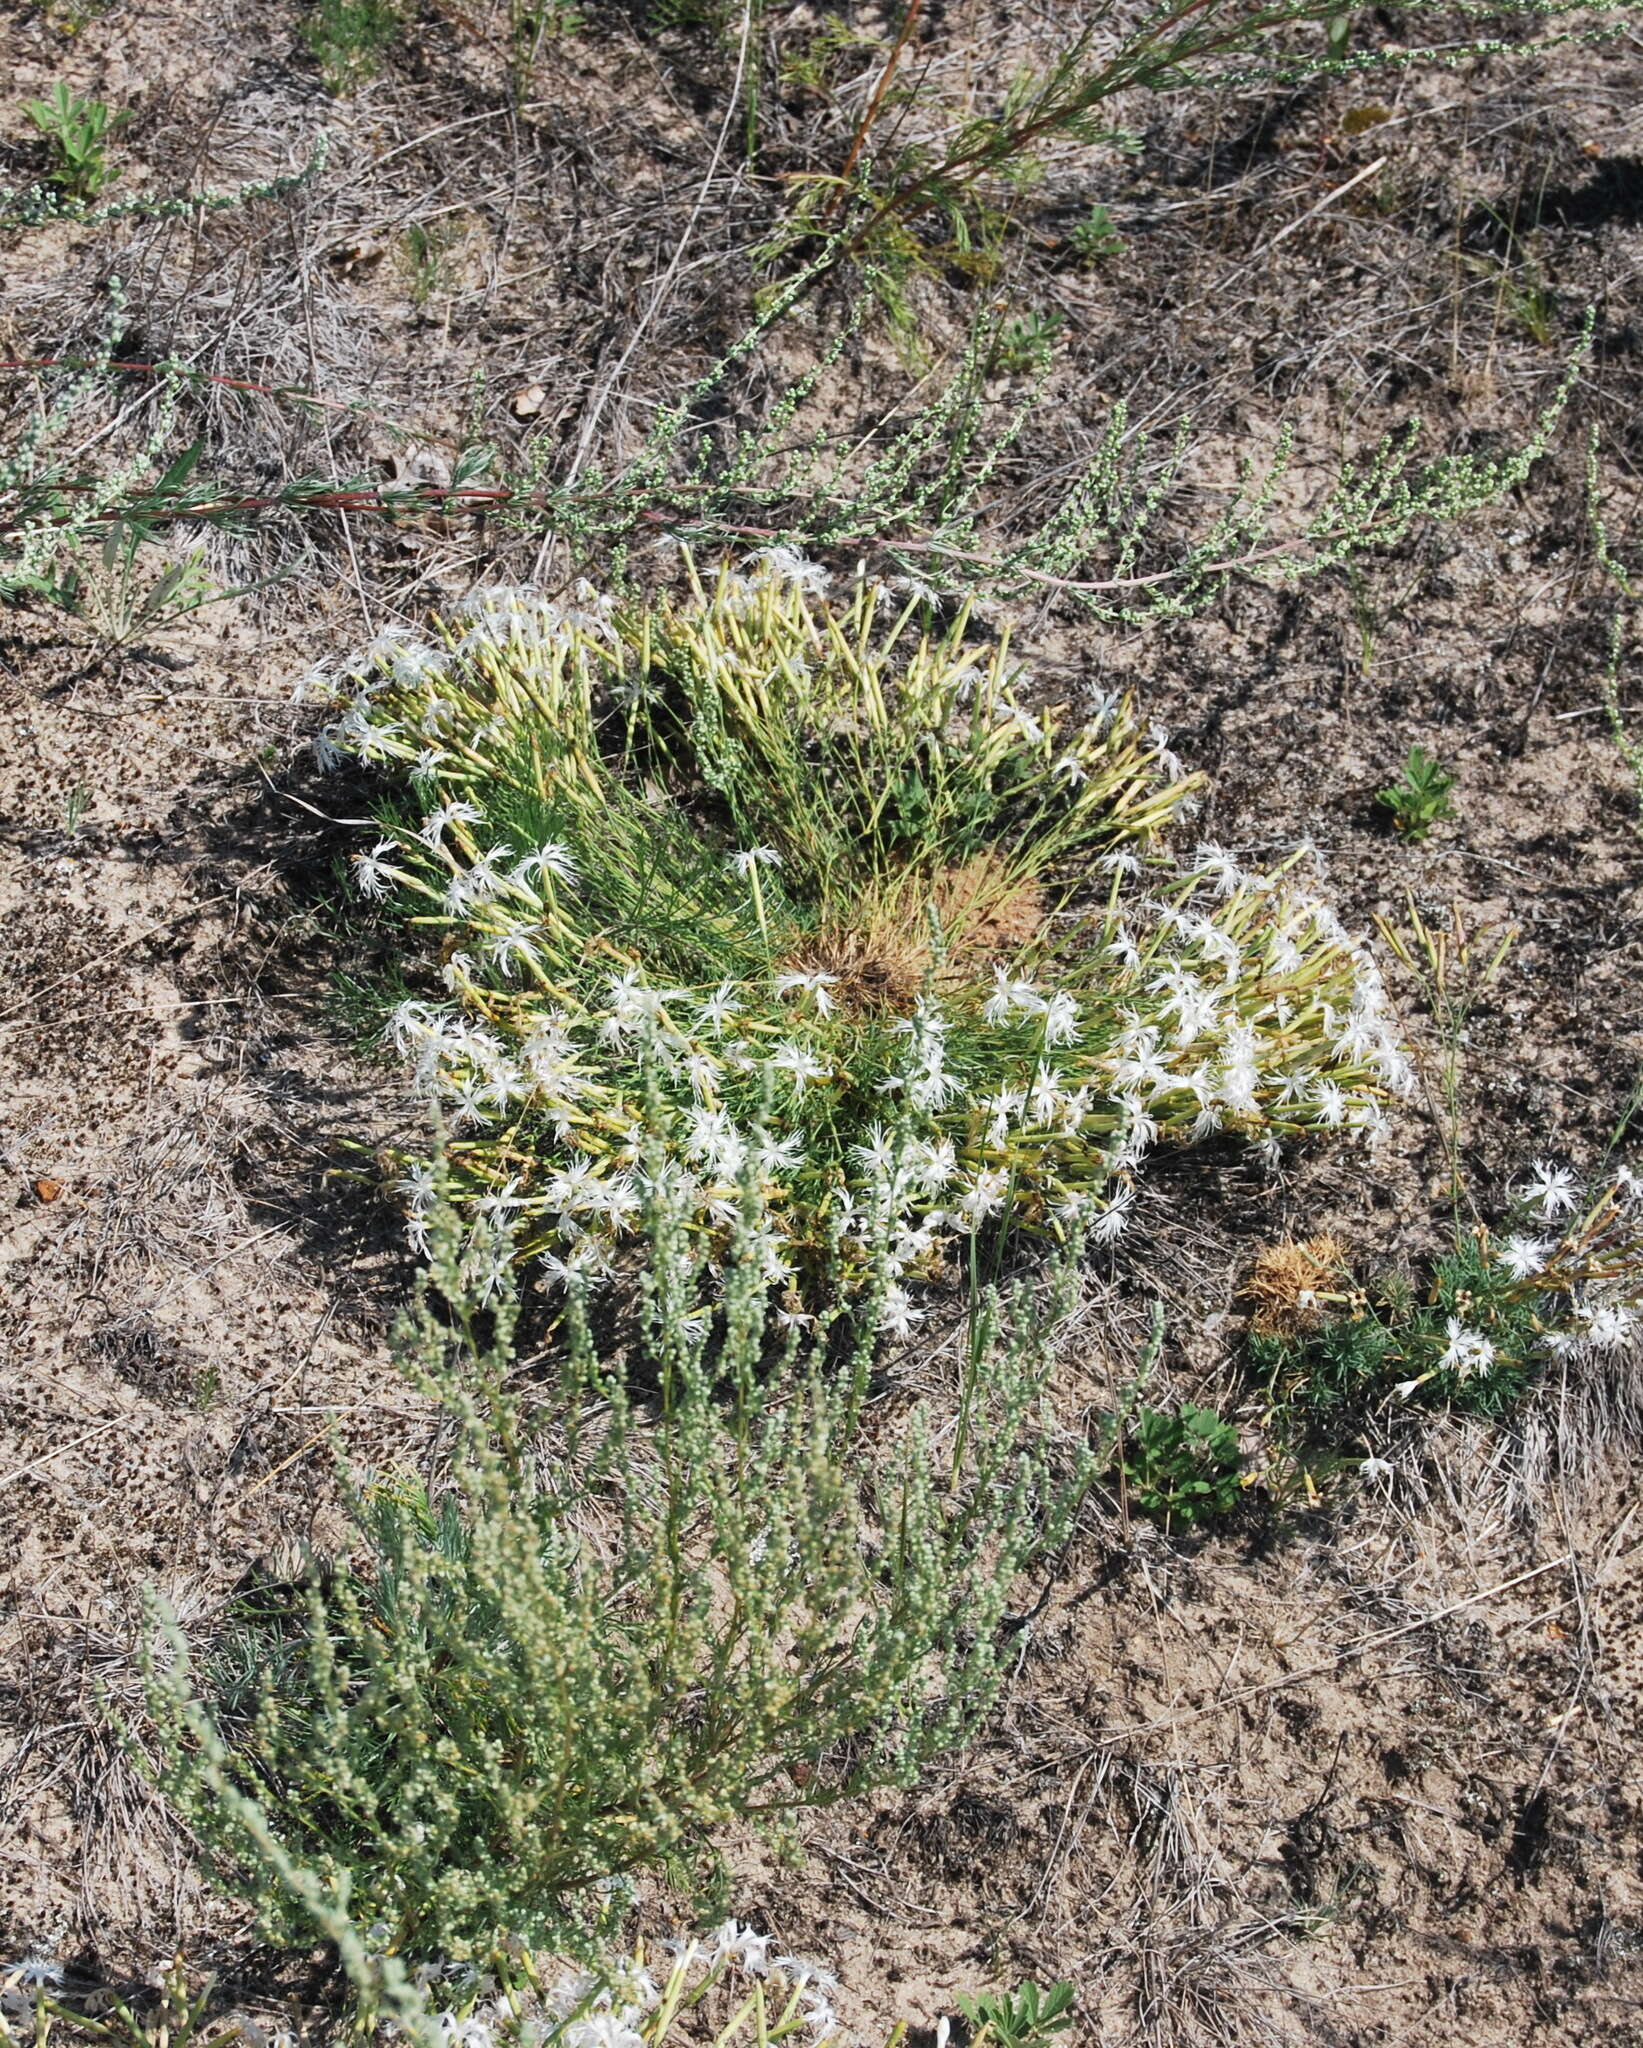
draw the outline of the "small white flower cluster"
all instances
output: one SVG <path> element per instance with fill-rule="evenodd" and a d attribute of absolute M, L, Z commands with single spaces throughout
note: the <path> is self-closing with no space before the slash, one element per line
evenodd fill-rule
<path fill-rule="evenodd" d="M 1515 1280 L 1544 1275 L 1564 1282 L 1569 1298 L 1569 1313 L 1543 1340 L 1554 1356 L 1597 1358 L 1617 1354 L 1643 1335 L 1643 1176 L 1627 1167 L 1588 1187 L 1570 1168 L 1536 1160 L 1516 1192 L 1525 1210 L 1543 1227 L 1564 1220 L 1558 1238 L 1513 1234 L 1502 1244 L 1496 1256 Z"/>
<path fill-rule="evenodd" d="M 1439 1360 L 1439 1369 L 1453 1372 L 1458 1380 L 1464 1383 L 1488 1371 L 1495 1361 L 1497 1349 L 1491 1340 L 1479 1332 L 1469 1329 L 1454 1315 L 1446 1318 L 1447 1345 Z"/>
<path fill-rule="evenodd" d="M 1643 1338 L 1643 1178 L 1627 1167 L 1587 1184 L 1568 1166 L 1536 1161 L 1514 1188 L 1515 1222 L 1499 1241 L 1481 1240 L 1505 1281 L 1487 1330 L 1476 1327 L 1478 1308 L 1446 1315 L 1431 1369 L 1397 1384 L 1394 1394 L 1410 1400 L 1438 1373 L 1447 1373 L 1464 1389 L 1503 1366 L 1525 1368 L 1536 1352 L 1570 1360 L 1608 1360 Z M 1519 1320 L 1499 1315 L 1501 1301 L 1517 1304 Z M 1524 1325 L 1520 1310 L 1531 1304 L 1533 1319 Z"/>
<path fill-rule="evenodd" d="M 407 999 L 388 1027 L 457 1136 L 531 1123 L 544 1133 L 540 1171 L 493 1177 L 473 1191 L 481 1211 L 524 1224 L 553 1280 L 608 1271 L 618 1241 L 636 1229 L 653 1186 L 638 1071 L 645 1060 L 665 1088 L 671 1190 L 689 1201 L 704 1228 L 733 1226 L 750 1171 L 767 1208 L 766 1268 L 773 1283 L 792 1278 L 792 1243 L 813 1225 L 794 1189 L 808 1173 L 825 1184 L 831 1218 L 848 1242 L 879 1216 L 892 1218 L 892 1280 L 929 1267 L 944 1236 L 971 1234 L 1013 1201 L 1034 1200 L 1059 1223 L 1111 1242 L 1124 1228 L 1134 1198 L 1127 1177 L 1163 1134 L 1197 1141 L 1227 1129 L 1260 1139 L 1275 1154 L 1280 1133 L 1314 1127 L 1376 1131 L 1381 1093 L 1407 1080 L 1368 957 L 1344 951 L 1310 906 L 1309 966 L 1332 955 L 1348 995 L 1341 1013 L 1281 994 L 1262 999 L 1270 949 L 1205 952 L 1205 933 L 1188 917 L 1159 922 L 1144 965 L 1111 969 L 1107 988 L 1084 999 L 1001 968 L 972 1014 L 927 997 L 908 1015 L 874 1027 L 838 1017 L 825 973 L 791 973 L 705 991 L 648 987 L 635 970 L 611 977 L 584 1008 L 525 997 L 509 1009 L 507 1028 L 495 1023 L 494 980 L 453 954 L 450 1005 Z M 431 1171 L 413 1166 L 400 1185 L 418 1235 L 436 1197 Z M 819 1125 L 843 1122 L 854 1102 L 859 1138 L 828 1159 Z M 745 1015 L 783 1020 L 782 1035 L 735 1031 Z M 1297 945 L 1293 916 L 1273 942 Z M 903 1320 L 903 1297 L 892 1295 L 887 1312 Z"/>
<path fill-rule="evenodd" d="M 732 1972 L 768 1986 L 768 2003 L 790 2020 L 782 2038 L 796 2039 L 799 2025 L 813 2048 L 843 2048 L 844 2040 L 831 1997 L 839 1989 L 836 1977 L 820 1966 L 779 1950 L 773 1937 L 728 1919 L 711 1933 L 663 1944 L 672 1961 L 662 1983 L 638 1957 L 617 1957 L 602 1970 L 567 1969 L 537 1994 L 514 1984 L 499 1990 L 495 1978 L 464 1963 L 424 1963 L 412 1975 L 425 1997 L 440 1982 L 450 1982 L 476 1995 L 473 1999 L 433 2010 L 431 2016 L 447 2048 L 660 2048 L 670 2032 L 669 2017 L 712 1976 Z"/>

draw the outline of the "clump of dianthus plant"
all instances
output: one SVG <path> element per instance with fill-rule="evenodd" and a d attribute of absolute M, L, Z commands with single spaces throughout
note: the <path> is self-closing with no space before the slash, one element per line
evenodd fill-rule
<path fill-rule="evenodd" d="M 829 1235 L 861 1248 L 860 1219 L 887 1198 L 901 1225 L 891 1253 L 898 1283 L 939 1271 L 955 1245 L 997 1217 L 1040 1231 L 1117 1236 L 1133 1201 L 1132 1171 L 1153 1143 L 1234 1133 L 1274 1155 L 1282 1140 L 1318 1128 L 1371 1132 L 1404 1073 L 1373 960 L 1294 879 L 1295 863 L 1253 874 L 1211 845 L 1179 864 L 1159 851 L 1159 833 L 1193 798 L 1195 784 L 1126 694 L 1028 709 L 1028 673 L 964 611 L 941 627 L 926 596 L 851 579 L 836 599 L 816 565 L 775 549 L 655 604 L 482 589 L 427 641 L 385 635 L 349 672 L 358 694 L 320 744 L 382 766 L 396 780 L 375 843 L 354 857 L 356 883 L 438 941 L 440 991 L 400 1001 L 384 1028 L 438 1098 L 464 1196 L 508 1217 L 551 1276 L 607 1268 L 645 1199 L 639 1154 L 646 1086 L 660 1088 L 669 1172 L 702 1232 L 723 1236 L 736 1216 L 754 1130 L 771 1283 L 791 1282 Z M 432 1179 L 414 1163 L 401 1184 L 418 1231 Z M 884 1307 L 892 1328 L 916 1314 L 899 1284 Z"/>
<path fill-rule="evenodd" d="M 1465 1225 L 1424 1277 L 1395 1271 L 1359 1279 L 1331 1237 L 1270 1249 L 1259 1257 L 1245 1293 L 1252 1306 L 1251 1359 L 1268 1378 L 1275 1406 L 1310 1434 L 1327 1427 L 1330 1418 L 1351 1420 L 1372 1404 L 1416 1402 L 1498 1417 L 1512 1409 L 1548 1364 L 1559 1359 L 1599 1368 L 1614 1363 L 1643 1336 L 1643 1180 L 1629 1167 L 1585 1181 L 1567 1166 L 1539 1161 L 1515 1186 L 1502 1226 Z"/>

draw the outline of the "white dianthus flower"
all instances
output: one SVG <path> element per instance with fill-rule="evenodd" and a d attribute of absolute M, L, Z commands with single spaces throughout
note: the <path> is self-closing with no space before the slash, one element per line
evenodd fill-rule
<path fill-rule="evenodd" d="M 30 1990 L 61 1987 L 64 1981 L 64 1968 L 54 1960 L 31 1951 L 17 1964 L 5 1968 L 6 1981 Z"/>
<path fill-rule="evenodd" d="M 367 852 L 360 852 L 352 856 L 356 885 L 362 895 L 372 899 L 380 899 L 388 894 L 398 876 L 396 870 L 389 865 L 386 857 L 399 851 L 392 839 L 381 839 Z"/>
<path fill-rule="evenodd" d="M 1504 1267 L 1514 1280 L 1522 1281 L 1543 1270 L 1551 1248 L 1548 1242 L 1521 1235 L 1514 1235 L 1503 1241 L 1496 1254 L 1497 1262 Z"/>
<path fill-rule="evenodd" d="M 1040 1063 L 1027 1098 L 1027 1104 L 1034 1122 L 1041 1125 L 1048 1125 L 1056 1121 L 1062 1105 L 1061 1077 L 1045 1064 Z"/>
<path fill-rule="evenodd" d="M 1126 1187 L 1095 1211 L 1090 1221 L 1088 1234 L 1092 1242 L 1103 1245 L 1115 1242 L 1128 1226 L 1135 1199 L 1133 1189 Z"/>
<path fill-rule="evenodd" d="M 646 2048 L 645 2038 L 622 2016 L 612 2012 L 601 2012 L 571 2021 L 560 2038 L 564 2048 Z"/>
<path fill-rule="evenodd" d="M 924 1318 L 924 1311 L 914 1308 L 905 1289 L 899 1286 L 891 1286 L 886 1291 L 881 1308 L 878 1326 L 881 1332 L 894 1336 L 907 1336 Z"/>
<path fill-rule="evenodd" d="M 714 1962 L 730 1961 L 754 1975 L 766 1975 L 770 1966 L 769 1951 L 774 1937 L 759 1934 L 750 1926 L 741 1926 L 732 1919 L 722 1923 L 714 1932 L 712 1953 Z"/>
<path fill-rule="evenodd" d="M 1338 1084 L 1325 1080 L 1318 1085 L 1316 1098 L 1319 1121 L 1329 1127 L 1338 1128 L 1345 1122 L 1347 1113 L 1347 1097 Z"/>
<path fill-rule="evenodd" d="M 486 944 L 486 957 L 506 977 L 511 977 L 517 966 L 533 967 L 539 963 L 535 940 L 530 932 L 523 930 L 510 930 L 497 935 Z"/>
<path fill-rule="evenodd" d="M 770 1065 L 791 1075 L 796 1094 L 802 1095 L 809 1084 L 827 1078 L 831 1069 L 809 1049 L 790 1040 L 785 1040 L 778 1043 L 771 1055 Z"/>
<path fill-rule="evenodd" d="M 580 877 L 571 851 L 562 843 L 549 841 L 525 857 L 514 870 L 515 877 L 523 881 L 533 874 L 539 877 L 550 875 L 568 886 L 574 886 Z"/>
<path fill-rule="evenodd" d="M 918 1179 L 921 1186 L 931 1191 L 951 1182 L 957 1171 L 957 1157 L 955 1144 L 949 1139 L 942 1139 L 915 1147 Z"/>
<path fill-rule="evenodd" d="M 1528 1183 L 1520 1192 L 1525 1200 L 1537 1208 L 1543 1217 L 1550 1218 L 1575 1209 L 1579 1196 L 1578 1184 L 1573 1173 L 1567 1168 L 1553 1166 L 1543 1161 L 1535 1161 Z"/>
<path fill-rule="evenodd" d="M 853 1155 L 866 1171 L 878 1178 L 889 1179 L 896 1168 L 896 1148 L 894 1140 L 885 1130 L 882 1124 L 876 1122 L 870 1129 L 866 1141 L 853 1147 Z"/>
<path fill-rule="evenodd" d="M 1059 992 L 1050 998 L 1044 1012 L 1044 1042 L 1047 1047 L 1069 1044 L 1079 1036 L 1081 1027 L 1077 1006 L 1071 995 L 1065 992 Z"/>
<path fill-rule="evenodd" d="M 1009 728 L 1030 744 L 1042 744 L 1045 736 L 1043 726 L 1024 707 L 1010 701 L 999 705 L 995 722 L 997 729 Z"/>
<path fill-rule="evenodd" d="M 974 1229 L 981 1221 L 1001 1211 L 1010 1178 L 1005 1172 L 994 1169 L 979 1169 L 974 1174 L 958 1205 L 958 1213 L 967 1228 Z"/>
<path fill-rule="evenodd" d="M 1451 1316 L 1447 1318 L 1446 1332 L 1449 1343 L 1439 1360 L 1439 1369 L 1452 1371 L 1463 1383 L 1487 1371 L 1496 1358 L 1496 1347 L 1486 1336 L 1463 1325 L 1458 1318 Z"/>
<path fill-rule="evenodd" d="M 1243 885 L 1246 878 L 1238 863 L 1214 842 L 1203 842 L 1196 849 L 1193 873 L 1213 880 L 1218 894 L 1229 897 Z"/>
<path fill-rule="evenodd" d="M 1586 1307 L 1581 1313 L 1580 1319 L 1584 1326 L 1586 1342 L 1596 1350 L 1616 1350 L 1628 1342 L 1637 1328 L 1639 1319 L 1635 1306 L 1619 1302 L 1609 1302 Z"/>
<path fill-rule="evenodd" d="M 757 846 L 751 848 L 732 852 L 727 858 L 727 864 L 739 877 L 748 878 L 758 866 L 781 866 L 781 855 L 771 847 Z"/>
<path fill-rule="evenodd" d="M 994 966 L 994 987 L 981 1008 L 983 1019 L 987 1024 L 996 1026 L 1007 1022 L 1014 1013 L 1036 1011 L 1045 1007 L 1032 982 L 1023 977 L 1013 976 L 1002 966 Z"/>
<path fill-rule="evenodd" d="M 482 814 L 474 805 L 464 799 L 453 799 L 439 806 L 428 814 L 418 831 L 418 837 L 432 849 L 437 849 L 445 831 L 451 824 L 458 822 L 477 824 L 482 823 Z"/>
<path fill-rule="evenodd" d="M 811 561 L 792 547 L 777 544 L 761 549 L 745 558 L 744 567 L 761 573 L 768 580 L 787 582 L 804 593 L 819 595 L 828 588 L 832 580 L 831 574 L 820 565 Z"/>
<path fill-rule="evenodd" d="M 734 992 L 734 986 L 729 980 L 721 983 L 715 992 L 703 1001 L 698 1012 L 698 1027 L 711 1030 L 716 1037 L 722 1036 L 727 1020 L 742 1007 Z"/>
<path fill-rule="evenodd" d="M 789 971 L 776 977 L 773 984 L 774 992 L 778 998 L 797 992 L 805 992 L 813 995 L 818 1014 L 824 1017 L 830 1014 L 836 1006 L 826 989 L 838 981 L 837 975 L 821 971 Z"/>

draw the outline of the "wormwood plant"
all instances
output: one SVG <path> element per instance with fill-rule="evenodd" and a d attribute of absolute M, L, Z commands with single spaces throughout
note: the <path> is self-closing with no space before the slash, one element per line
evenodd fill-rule
<path fill-rule="evenodd" d="M 443 1103 L 463 1197 L 508 1214 L 551 1275 L 606 1270 L 641 1204 L 635 1180 L 647 1061 L 663 1094 L 662 1139 L 694 1227 L 716 1240 L 735 1223 L 750 1161 L 761 1187 L 768 1275 L 787 1282 L 834 1233 L 864 1268 L 863 1222 L 887 1202 L 899 1225 L 889 1254 L 895 1280 L 940 1272 L 946 1248 L 1001 1215 L 1049 1232 L 1117 1235 L 1130 1209 L 1129 1173 L 1155 1140 L 1232 1132 L 1267 1143 L 1314 1128 L 1372 1128 L 1383 1089 L 1406 1081 L 1371 958 L 1285 874 L 1251 875 L 1213 846 L 1181 868 L 1148 849 L 1193 785 L 1126 696 L 1029 713 L 1006 642 L 971 643 L 966 613 L 935 629 L 923 597 L 854 580 L 834 603 L 816 566 L 776 550 L 671 602 L 628 608 L 587 590 L 568 609 L 527 593 L 483 592 L 428 644 L 392 635 L 355 668 L 356 698 L 323 741 L 395 772 L 379 840 L 354 860 L 358 885 L 442 941 L 444 996 L 401 999 L 385 1029 Z M 415 1222 L 432 1194 L 423 1168 L 401 1183 Z M 883 1300 L 896 1328 L 915 1318 L 899 1284 Z"/>
<path fill-rule="evenodd" d="M 484 1954 L 508 1937 L 531 1946 L 587 1939 L 626 1873 L 701 1865 L 717 1829 L 737 1820 L 768 1824 L 875 1784 L 911 1782 L 924 1759 L 959 1742 L 1002 1683 L 999 1629 L 1013 1582 L 1039 1549 L 1060 1541 L 1090 1472 L 1087 1454 L 1055 1459 L 1041 1432 L 1040 1397 L 1069 1271 L 1053 1271 L 1045 1292 L 979 1293 L 972 1307 L 985 1368 L 958 1397 L 969 1452 L 959 1471 L 937 1456 L 923 1409 L 868 1419 L 874 1316 L 848 1314 L 835 1293 L 812 1324 L 772 1309 L 758 1241 L 757 1196 L 749 1175 L 716 1315 L 699 1313 L 700 1258 L 656 1147 L 650 1151 L 637 1349 L 625 1359 L 600 1352 L 576 1287 L 549 1374 L 529 1403 L 506 1384 L 515 1364 L 513 1296 L 503 1287 L 483 1329 L 472 1278 L 474 1252 L 447 1217 L 433 1233 L 431 1269 L 397 1338 L 402 1369 L 442 1406 L 456 1433 L 450 1482 L 439 1490 L 404 1472 L 361 1481 L 350 1494 L 356 1561 L 310 1581 L 300 1623 L 261 1612 L 197 1682 L 176 1623 L 161 1623 L 172 1654 L 150 1663 L 150 1704 L 164 1756 L 161 1784 L 270 1938 L 302 1947 L 327 1930 L 313 1900 L 410 1956 Z"/>
<path fill-rule="evenodd" d="M 259 199 L 280 197 L 308 182 L 322 167 L 328 155 L 328 140 L 321 135 L 303 168 L 269 179 L 248 181 L 227 190 L 208 189 L 169 196 L 138 195 L 97 205 L 91 202 L 115 175 L 100 176 L 94 190 L 82 193 L 60 178 L 50 186 L 33 185 L 22 188 L 0 186 L 0 230 L 27 230 L 55 220 L 68 220 L 91 226 L 122 220 L 166 220 L 201 213 L 210 214 L 253 203 Z M 86 139 L 96 150 L 122 117 L 116 116 L 98 130 L 94 122 Z M 46 369 L 50 365 L 13 363 L 4 366 L 14 371 Z"/>
<path fill-rule="evenodd" d="M 117 525 L 149 538 L 176 520 L 231 525 L 320 509 L 372 511 L 390 519 L 439 509 L 488 513 L 500 526 L 559 535 L 573 558 L 620 582 L 636 542 L 703 544 L 715 551 L 739 537 L 773 549 L 846 550 L 944 595 L 1058 601 L 1110 625 L 1199 616 L 1240 576 L 1294 583 L 1401 542 L 1418 523 L 1463 518 L 1522 483 L 1549 444 L 1589 348 L 1591 324 L 1526 442 L 1501 453 L 1418 460 L 1419 423 L 1387 438 L 1342 474 L 1293 531 L 1274 537 L 1271 511 L 1290 458 L 1287 436 L 1264 469 L 1250 465 L 1218 515 L 1174 538 L 1191 438 L 1189 422 L 1162 448 L 1117 404 L 1086 468 L 1034 526 L 1001 532 L 991 507 L 997 477 L 1038 402 L 1030 388 L 999 412 L 986 383 L 999 335 L 979 324 L 952 375 L 927 403 L 884 419 L 867 438 L 836 439 L 817 393 L 855 331 L 847 321 L 810 366 L 785 384 L 761 421 L 718 442 L 698 432 L 700 415 L 792 308 L 813 271 L 787 285 L 749 330 L 658 418 L 643 447 L 617 471 L 590 464 L 560 478 L 549 442 L 504 474 L 495 451 L 479 443 L 457 451 L 449 486 L 296 480 L 250 490 L 196 471 L 196 460 L 157 439 L 149 462 L 89 473 L 60 449 L 78 409 L 137 375 L 155 375 L 170 400 L 201 382 L 221 382 L 305 409 L 335 407 L 318 394 L 198 374 L 179 364 L 134 364 L 103 356 L 0 366 L 42 379 L 41 399 L 15 459 L 0 472 L 0 588 L 47 590 L 56 549 L 73 541 L 88 545 Z M 215 200 L 227 205 L 301 181 L 299 177 Z"/>
<path fill-rule="evenodd" d="M 583 469 L 572 485 L 556 485 L 545 464 L 495 482 L 475 480 L 438 495 L 440 502 L 489 509 L 503 525 L 552 526 L 578 562 L 623 566 L 632 543 L 648 534 L 715 549 L 740 536 L 768 548 L 870 555 L 883 576 L 903 575 L 958 602 L 983 591 L 993 600 L 1057 600 L 1109 625 L 1199 616 L 1242 575 L 1295 583 L 1403 541 L 1420 522 L 1462 519 L 1520 485 L 1549 445 L 1590 347 L 1591 317 L 1564 375 L 1521 448 L 1420 461 L 1418 421 L 1391 435 L 1343 471 L 1292 533 L 1274 537 L 1271 510 L 1290 461 L 1287 433 L 1264 468 L 1248 463 L 1221 511 L 1182 538 L 1161 536 L 1177 506 L 1193 435 L 1184 420 L 1166 447 L 1134 427 L 1126 404 L 1117 403 L 1085 468 L 1030 529 L 1000 532 L 989 504 L 998 476 L 1039 402 L 1031 386 L 1001 409 L 989 398 L 988 375 L 1002 337 L 988 321 L 979 322 L 949 380 L 908 415 L 890 414 L 867 441 L 834 442 L 830 416 L 806 430 L 823 379 L 845 350 L 855 327 L 846 322 L 811 367 L 787 383 L 761 423 L 732 436 L 727 448 L 697 435 L 694 423 L 707 400 L 725 386 L 818 273 L 814 264 L 785 287 L 743 337 L 654 426 L 643 449 L 619 472 Z M 383 503 L 376 488 L 324 502 Z"/>

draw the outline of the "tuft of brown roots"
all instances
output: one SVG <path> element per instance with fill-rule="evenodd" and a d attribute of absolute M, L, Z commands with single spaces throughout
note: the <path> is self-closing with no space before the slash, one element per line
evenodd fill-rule
<path fill-rule="evenodd" d="M 906 1011 L 925 990 L 949 988 L 981 980 L 992 961 L 1015 955 L 1041 933 L 1046 915 L 1044 893 L 1037 881 L 1012 874 L 1004 856 L 992 850 L 938 874 L 933 881 L 898 880 L 875 901 L 856 905 L 851 921 L 827 924 L 784 964 L 806 972 L 821 971 L 836 977 L 830 993 L 840 1007 L 850 1012 Z"/>
<path fill-rule="evenodd" d="M 1290 1336 L 1318 1328 L 1324 1319 L 1322 1296 L 1337 1292 L 1345 1274 L 1345 1251 L 1333 1236 L 1319 1235 L 1303 1241 L 1291 1241 L 1261 1249 L 1241 1293 L 1252 1306 L 1251 1331 L 1260 1336 Z"/>

